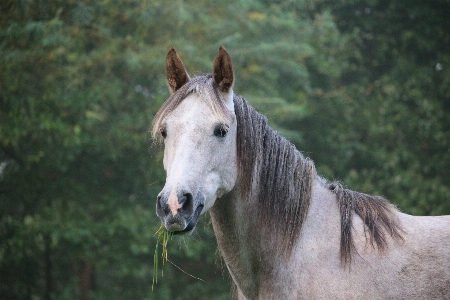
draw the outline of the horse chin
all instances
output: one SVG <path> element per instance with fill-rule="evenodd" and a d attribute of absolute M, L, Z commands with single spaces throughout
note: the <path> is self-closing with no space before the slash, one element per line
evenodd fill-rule
<path fill-rule="evenodd" d="M 192 233 L 197 225 L 198 219 L 205 205 L 199 204 L 193 214 L 192 213 L 191 217 L 186 220 L 184 224 L 188 224 L 184 227 L 184 229 L 179 230 L 178 231 L 177 226 L 168 226 L 167 221 L 166 224 L 166 229 L 174 235 L 188 235 Z"/>

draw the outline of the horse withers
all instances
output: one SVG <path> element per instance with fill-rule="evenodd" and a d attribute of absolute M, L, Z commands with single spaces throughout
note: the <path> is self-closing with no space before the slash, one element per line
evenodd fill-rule
<path fill-rule="evenodd" d="M 317 174 L 312 160 L 305 157 L 288 141 L 268 125 L 266 118 L 233 92 L 234 76 L 231 59 L 225 48 L 220 47 L 211 74 L 190 78 L 182 62 L 172 47 L 166 58 L 166 77 L 171 95 L 154 117 L 152 132 L 154 138 L 164 140 L 164 168 L 167 173 L 165 186 L 157 198 L 156 211 L 166 229 L 174 234 L 189 234 L 194 230 L 199 216 L 209 210 L 220 251 L 237 288 L 239 299 L 450 299 L 450 216 L 416 217 L 401 213 L 384 198 L 347 190 L 338 182 L 329 182 Z"/>

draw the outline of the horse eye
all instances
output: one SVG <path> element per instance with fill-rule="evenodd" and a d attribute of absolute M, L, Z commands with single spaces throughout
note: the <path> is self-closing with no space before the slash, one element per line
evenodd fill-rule
<path fill-rule="evenodd" d="M 160 130 L 161 136 L 165 139 L 167 135 L 166 128 L 161 128 Z"/>
<path fill-rule="evenodd" d="M 228 131 L 228 126 L 224 124 L 220 124 L 216 126 L 214 130 L 214 135 L 218 137 L 225 137 L 227 135 Z"/>

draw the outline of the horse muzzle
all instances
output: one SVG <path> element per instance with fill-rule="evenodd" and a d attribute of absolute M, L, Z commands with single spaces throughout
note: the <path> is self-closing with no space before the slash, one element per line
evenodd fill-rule
<path fill-rule="evenodd" d="M 173 192 L 169 194 L 161 192 L 157 197 L 156 210 L 157 216 L 160 218 L 167 231 L 168 231 L 174 234 L 189 234 L 195 229 L 198 219 L 204 207 L 204 197 L 201 193 L 197 193 L 195 199 L 190 192 L 177 193 Z"/>

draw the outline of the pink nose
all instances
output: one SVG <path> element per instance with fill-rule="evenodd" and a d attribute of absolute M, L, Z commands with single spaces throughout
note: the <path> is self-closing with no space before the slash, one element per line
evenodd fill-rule
<path fill-rule="evenodd" d="M 166 229 L 174 234 L 189 234 L 195 229 L 198 219 L 198 218 L 203 210 L 205 199 L 203 193 L 197 193 L 195 199 L 190 192 L 183 191 L 175 194 L 171 198 L 168 192 L 163 192 L 158 196 L 156 206 L 156 212 L 159 218 L 160 218 Z"/>
<path fill-rule="evenodd" d="M 158 196 L 157 203 L 157 214 L 160 218 L 164 218 L 171 214 L 175 217 L 179 212 L 182 217 L 190 217 L 194 211 L 193 202 L 193 197 L 191 193 L 183 193 L 178 196 L 174 190 L 168 197 L 163 195 Z"/>

